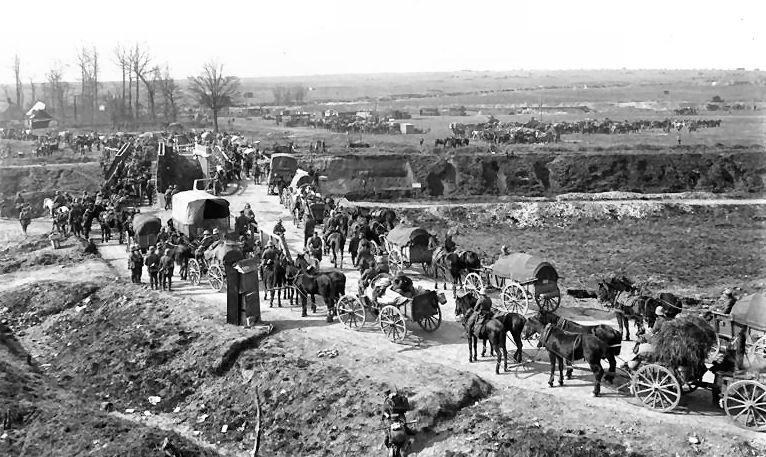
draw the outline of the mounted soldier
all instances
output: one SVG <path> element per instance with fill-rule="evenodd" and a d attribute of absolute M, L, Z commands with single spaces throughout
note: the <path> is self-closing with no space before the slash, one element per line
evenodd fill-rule
<path fill-rule="evenodd" d="M 487 287 L 482 287 L 478 292 L 479 295 L 472 314 L 470 320 L 468 328 L 469 334 L 473 333 L 475 328 L 481 328 L 493 316 L 492 301 L 490 297 L 487 296 Z"/>

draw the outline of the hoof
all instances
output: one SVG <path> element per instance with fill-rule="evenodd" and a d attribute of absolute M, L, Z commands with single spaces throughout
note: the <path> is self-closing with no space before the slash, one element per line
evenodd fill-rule
<path fill-rule="evenodd" d="M 562 387 L 564 386 L 564 382 L 563 381 L 559 381 L 559 386 L 563 386 Z"/>
<path fill-rule="evenodd" d="M 631 339 L 629 335 L 625 337 L 624 340 L 625 341 L 631 341 Z"/>
<path fill-rule="evenodd" d="M 600 396 L 600 392 L 593 392 L 593 397 L 598 397 Z"/>
<path fill-rule="evenodd" d="M 301 314 L 301 317 L 308 317 L 307 312 L 306 314 L 305 312 Z"/>
<path fill-rule="evenodd" d="M 551 388 L 555 387 L 554 386 L 553 382 L 548 382 L 549 387 Z"/>

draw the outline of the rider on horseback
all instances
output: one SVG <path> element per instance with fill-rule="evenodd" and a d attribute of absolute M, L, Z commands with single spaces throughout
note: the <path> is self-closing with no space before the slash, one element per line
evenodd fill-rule
<path fill-rule="evenodd" d="M 478 292 L 478 297 L 469 321 L 468 329 L 469 333 L 473 333 L 476 329 L 481 330 L 486 322 L 493 317 L 492 302 L 491 298 L 487 296 L 487 291 L 486 287 L 482 287 Z"/>
<path fill-rule="evenodd" d="M 204 254 L 207 249 L 216 241 L 216 239 L 209 230 L 204 230 L 202 238 L 198 247 L 195 251 L 195 259 L 201 264 L 199 265 L 203 265 L 204 261 Z"/>

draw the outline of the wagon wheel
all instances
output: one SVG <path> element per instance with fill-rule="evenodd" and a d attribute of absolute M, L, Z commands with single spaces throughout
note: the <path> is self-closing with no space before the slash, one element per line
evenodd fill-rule
<path fill-rule="evenodd" d="M 373 256 L 377 256 L 380 252 L 380 248 L 376 242 L 372 241 L 370 241 L 370 252 Z"/>
<path fill-rule="evenodd" d="M 728 416 L 732 418 L 737 425 L 741 427 L 761 431 L 766 430 L 766 386 L 754 380 L 741 380 L 730 384 L 724 396 L 723 403 L 724 408 Z"/>
<path fill-rule="evenodd" d="M 720 351 L 721 346 L 721 342 L 720 338 L 718 334 L 715 335 L 716 340 L 714 344 L 711 348 L 707 356 L 706 361 L 707 363 L 711 363 L 717 358 Z"/>
<path fill-rule="evenodd" d="M 517 314 L 525 315 L 529 308 L 529 299 L 525 289 L 519 284 L 515 282 L 511 282 L 502 289 L 501 296 L 502 304 L 508 312 L 519 313 Z"/>
<path fill-rule="evenodd" d="M 757 340 L 751 344 L 747 345 L 748 354 L 751 355 L 758 356 L 761 360 L 766 360 L 766 335 L 761 335 Z M 749 340 L 752 341 L 752 339 Z"/>
<path fill-rule="evenodd" d="M 418 321 L 418 325 L 427 332 L 433 332 L 437 330 L 440 326 L 442 318 L 441 308 L 437 305 L 435 307 L 436 313 L 433 315 L 424 317 Z"/>
<path fill-rule="evenodd" d="M 196 259 L 189 259 L 188 266 L 188 271 L 187 275 L 189 280 L 191 284 L 195 285 L 199 285 L 201 277 L 200 265 Z"/>
<path fill-rule="evenodd" d="M 344 295 L 338 302 L 336 306 L 337 314 L 338 318 L 344 326 L 354 330 L 357 330 L 365 324 L 366 318 L 366 313 L 364 307 L 359 299 L 351 295 Z"/>
<path fill-rule="evenodd" d="M 555 312 L 559 307 L 561 299 L 560 295 L 552 296 L 548 294 L 535 295 L 535 301 L 540 311 L 545 312 Z"/>
<path fill-rule="evenodd" d="M 475 271 L 467 274 L 463 282 L 463 289 L 470 291 L 477 291 L 484 287 L 483 281 L 479 275 Z"/>
<path fill-rule="evenodd" d="M 392 341 L 397 343 L 403 341 L 407 333 L 405 318 L 399 309 L 392 305 L 387 305 L 381 309 L 378 320 L 379 320 L 379 325 L 383 333 Z"/>
<path fill-rule="evenodd" d="M 402 268 L 402 262 L 400 254 L 395 250 L 390 250 L 388 258 L 389 270 L 394 273 L 399 272 Z"/>
<path fill-rule="evenodd" d="M 642 401 L 643 406 L 653 409 L 660 412 L 668 412 L 672 410 L 679 404 L 682 392 L 680 384 L 673 373 L 665 367 L 654 364 L 649 364 L 639 368 L 633 377 L 632 384 L 633 393 L 638 399 Z"/>
<path fill-rule="evenodd" d="M 216 265 L 211 265 L 208 271 L 208 278 L 210 286 L 213 290 L 220 292 L 223 289 L 225 278 L 224 274 L 220 266 Z"/>

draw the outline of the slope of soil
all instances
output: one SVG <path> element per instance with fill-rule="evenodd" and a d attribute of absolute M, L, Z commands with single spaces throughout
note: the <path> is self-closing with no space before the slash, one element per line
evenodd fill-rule
<path fill-rule="evenodd" d="M 12 273 L 19 270 L 51 265 L 68 266 L 94 257 L 94 255 L 85 253 L 87 245 L 82 239 L 70 236 L 62 240 L 59 249 L 53 249 L 47 235 L 30 236 L 20 243 L 0 250 L 0 274 Z"/>

